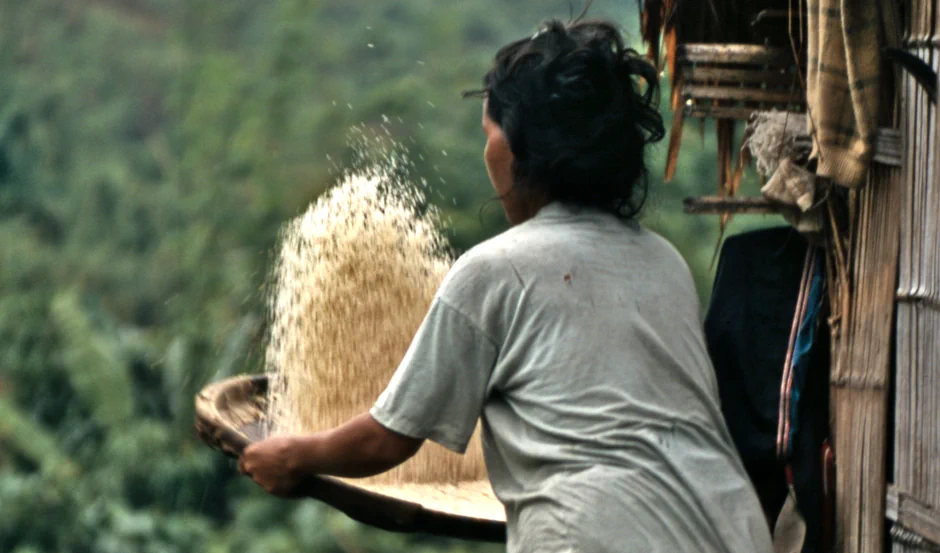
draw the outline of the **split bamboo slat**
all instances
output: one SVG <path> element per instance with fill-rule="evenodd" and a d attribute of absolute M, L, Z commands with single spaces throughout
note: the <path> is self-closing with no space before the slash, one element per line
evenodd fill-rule
<path fill-rule="evenodd" d="M 888 497 L 888 517 L 895 521 L 891 532 L 893 553 L 916 553 L 940 551 L 940 398 L 940 166 L 940 127 L 935 106 L 930 102 L 924 89 L 906 73 L 902 78 L 901 93 L 904 103 L 902 135 L 904 159 L 901 202 L 902 216 L 897 297 L 894 469 L 892 493 Z M 908 52 L 920 57 L 936 70 L 940 70 L 940 0 L 911 0 L 904 45 Z"/>
<path fill-rule="evenodd" d="M 850 209 L 854 214 L 854 223 L 850 233 L 851 258 L 846 281 L 842 283 L 850 291 L 848 308 L 837 325 L 833 325 L 833 366 L 831 372 L 831 389 L 834 443 L 836 455 L 836 503 L 837 551 L 856 553 L 881 553 L 885 523 L 884 519 L 888 390 L 891 362 L 891 346 L 900 218 L 899 195 L 900 169 L 873 163 L 866 186 L 850 193 Z"/>

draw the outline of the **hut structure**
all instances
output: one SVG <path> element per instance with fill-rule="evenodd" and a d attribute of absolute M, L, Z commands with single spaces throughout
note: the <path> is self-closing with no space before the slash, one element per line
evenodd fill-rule
<path fill-rule="evenodd" d="M 674 119 L 666 166 L 667 181 L 675 171 L 684 126 L 711 119 L 717 134 L 719 174 L 715 195 L 687 199 L 686 212 L 718 214 L 722 229 L 734 213 L 779 213 L 824 252 L 829 315 L 824 325 L 829 335 L 829 444 L 820 454 L 834 460 L 833 534 L 813 550 L 859 553 L 940 551 L 940 129 L 935 102 L 940 61 L 940 0 L 705 0 L 641 0 L 643 34 L 651 57 L 671 76 Z M 764 179 L 760 194 L 740 195 L 743 166 L 755 162 Z M 782 120 L 785 127 L 775 141 L 760 133 Z"/>

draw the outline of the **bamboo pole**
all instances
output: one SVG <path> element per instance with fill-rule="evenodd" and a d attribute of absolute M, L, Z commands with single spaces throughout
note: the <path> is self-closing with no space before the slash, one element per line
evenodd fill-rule
<path fill-rule="evenodd" d="M 867 185 L 853 195 L 856 225 L 851 234 L 851 263 L 848 284 L 850 292 L 848 318 L 841 321 L 841 332 L 834 336 L 833 349 L 835 363 L 831 375 L 831 390 L 834 420 L 833 431 L 837 461 L 836 494 L 837 550 L 845 552 L 881 553 L 885 521 L 885 470 L 888 388 L 898 248 L 900 213 L 898 200 L 899 169 L 874 164 Z"/>

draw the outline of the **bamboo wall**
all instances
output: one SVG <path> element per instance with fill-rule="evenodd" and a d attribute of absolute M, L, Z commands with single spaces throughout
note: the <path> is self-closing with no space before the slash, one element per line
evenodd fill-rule
<path fill-rule="evenodd" d="M 894 466 L 893 484 L 888 503 L 888 517 L 897 520 L 892 529 L 892 551 L 899 553 L 940 551 L 940 393 L 940 165 L 940 134 L 936 107 L 930 103 L 923 88 L 905 73 L 901 82 L 903 150 L 906 156 L 903 162 L 899 269 L 897 297 Z M 906 49 L 940 71 L 940 0 L 910 0 L 904 43 Z"/>

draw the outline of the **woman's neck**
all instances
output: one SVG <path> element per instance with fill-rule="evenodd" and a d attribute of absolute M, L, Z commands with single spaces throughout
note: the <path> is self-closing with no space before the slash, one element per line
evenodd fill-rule
<path fill-rule="evenodd" d="M 514 226 L 525 222 L 532 218 L 544 207 L 553 201 L 548 194 L 540 191 L 536 191 L 520 193 L 518 188 L 514 187 L 510 193 L 505 196 L 500 198 L 508 220 Z"/>

